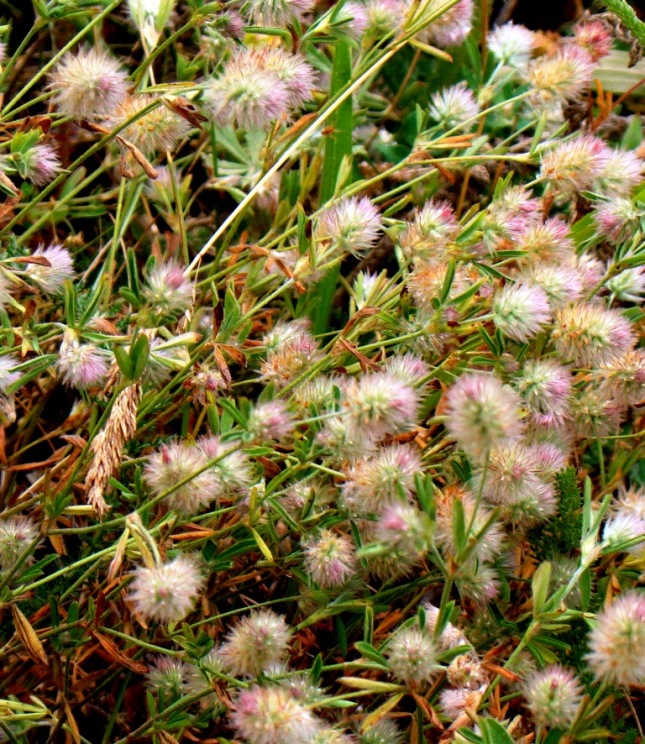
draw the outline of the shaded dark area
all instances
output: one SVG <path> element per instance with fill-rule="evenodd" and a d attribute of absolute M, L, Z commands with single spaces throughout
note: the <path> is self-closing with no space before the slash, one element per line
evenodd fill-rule
<path fill-rule="evenodd" d="M 565 24 L 570 23 L 578 19 L 585 10 L 596 12 L 600 10 L 599 4 L 590 0 L 544 0 L 537 2 L 530 0 L 497 0 L 493 3 L 491 21 L 498 24 L 510 21 L 524 25 L 533 30 L 556 31 Z M 641 17 L 645 14 L 645 0 L 634 0 L 630 3 Z"/>

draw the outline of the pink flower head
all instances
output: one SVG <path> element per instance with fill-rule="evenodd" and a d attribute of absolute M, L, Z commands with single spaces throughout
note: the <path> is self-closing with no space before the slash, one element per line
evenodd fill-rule
<path fill-rule="evenodd" d="M 549 260 L 554 261 L 572 257 L 574 253 L 574 243 L 569 235 L 570 229 L 568 224 L 559 217 L 552 217 L 543 222 L 533 222 L 515 236 L 517 247 L 527 253 L 527 258 L 532 261 L 538 260 L 543 261 Z"/>
<path fill-rule="evenodd" d="M 193 609 L 204 584 L 204 578 L 195 561 L 190 556 L 180 555 L 166 563 L 153 567 L 140 566 L 136 568 L 131 586 L 133 590 L 129 597 L 138 613 L 146 620 L 154 620 L 162 623 L 177 622 L 185 618 Z"/>
<path fill-rule="evenodd" d="M 37 143 L 29 150 L 23 154 L 23 159 L 24 177 L 33 183 L 38 186 L 42 186 L 50 182 L 57 176 L 61 169 L 61 162 L 54 148 L 50 145 L 46 143 Z"/>
<path fill-rule="evenodd" d="M 354 513 L 361 514 L 379 513 L 385 504 L 399 501 L 402 494 L 405 498 L 414 492 L 414 476 L 422 471 L 422 463 L 414 448 L 407 445 L 398 444 L 380 448 L 374 456 L 357 460 L 346 472 L 346 480 L 342 488 L 343 497 L 346 504 Z"/>
<path fill-rule="evenodd" d="M 238 53 L 237 62 L 239 69 L 258 70 L 264 70 L 274 73 L 280 82 L 285 86 L 288 93 L 288 108 L 297 109 L 310 100 L 316 81 L 316 72 L 300 53 L 288 53 L 284 48 L 265 46 L 267 47 L 250 48 L 244 49 Z"/>
<path fill-rule="evenodd" d="M 379 372 L 366 375 L 349 383 L 345 392 L 344 410 L 351 428 L 366 431 L 379 440 L 389 434 L 399 433 L 414 425 L 416 421 L 419 401 L 417 392 L 411 387 L 403 383 L 392 375 L 385 372 Z"/>
<path fill-rule="evenodd" d="M 474 7 L 473 0 L 459 0 L 456 4 L 430 23 L 425 32 L 429 38 L 430 42 L 441 48 L 460 45 L 465 41 L 472 28 Z"/>
<path fill-rule="evenodd" d="M 479 113 L 479 106 L 476 101 L 473 93 L 467 86 L 465 82 L 461 82 L 443 89 L 432 95 L 429 110 L 430 118 L 449 129 L 468 124 L 472 127 L 475 123 L 475 118 Z"/>
<path fill-rule="evenodd" d="M 633 188 L 642 182 L 644 166 L 643 160 L 633 151 L 608 148 L 600 161 L 600 168 L 595 178 L 594 185 L 594 190 L 607 196 L 629 195 Z"/>
<path fill-rule="evenodd" d="M 445 248 L 446 243 L 453 241 L 459 233 L 459 226 L 453 207 L 446 201 L 427 201 L 420 210 L 415 210 L 411 221 L 407 223 L 399 238 L 402 249 L 408 258 L 415 259 L 431 260 L 440 258 Z"/>
<path fill-rule="evenodd" d="M 275 121 L 287 116 L 291 95 L 287 86 L 274 71 L 264 65 L 246 49 L 240 49 L 226 63 L 219 76 L 207 82 L 204 97 L 211 113 L 218 122 L 232 125 L 245 129 L 265 129 Z"/>
<path fill-rule="evenodd" d="M 635 227 L 641 215 L 641 210 L 637 209 L 632 200 L 620 195 L 610 195 L 605 199 L 598 203 L 594 211 L 594 219 L 599 232 L 612 242 L 618 243 L 628 227 Z"/>
<path fill-rule="evenodd" d="M 255 677 L 273 666 L 285 662 L 292 632 L 284 617 L 267 608 L 250 613 L 239 621 L 227 634 L 226 638 L 219 651 L 218 656 L 223 666 L 233 674 Z"/>
<path fill-rule="evenodd" d="M 564 360 L 570 360 L 579 366 L 588 368 L 607 363 L 615 357 L 625 353 L 633 347 L 635 339 L 632 325 L 619 311 L 588 303 L 578 303 L 556 311 L 554 328 L 552 336 L 557 349 Z"/>
<path fill-rule="evenodd" d="M 622 685 L 645 685 L 645 595 L 636 591 L 629 591 L 620 596 L 597 616 L 597 623 L 590 633 L 589 640 L 590 652 L 587 657 L 588 662 L 597 677 L 608 679 Z"/>
<path fill-rule="evenodd" d="M 376 540 L 391 550 L 414 556 L 422 556 L 426 550 L 430 531 L 422 512 L 413 506 L 401 503 L 392 503 L 385 506 L 376 525 L 375 534 Z"/>
<path fill-rule="evenodd" d="M 520 401 L 517 393 L 492 376 L 467 372 L 448 390 L 446 405 L 446 427 L 451 438 L 455 439 L 465 452 L 477 462 L 485 460 L 488 453 L 494 449 L 518 438 L 522 431 L 522 425 L 518 413 Z"/>
<path fill-rule="evenodd" d="M 290 26 L 295 22 L 302 22 L 307 14 L 312 8 L 314 4 L 313 0 L 253 0 L 249 3 L 248 12 L 255 25 L 282 28 Z"/>
<path fill-rule="evenodd" d="M 272 440 L 281 441 L 287 438 L 292 434 L 295 424 L 293 414 L 289 411 L 285 402 L 280 400 L 273 400 L 257 404 L 249 416 L 247 426 L 249 431 L 258 439 L 262 441 Z"/>
<path fill-rule="evenodd" d="M 587 189 L 593 189 L 596 182 L 603 172 L 610 149 L 602 139 L 589 134 L 577 136 L 559 144 L 545 153 L 541 160 L 540 176 L 556 193 L 568 195 Z"/>
<path fill-rule="evenodd" d="M 539 426 L 561 425 L 567 416 L 572 388 L 570 371 L 554 360 L 546 359 L 524 361 L 520 374 L 515 380 L 515 386 L 522 396 L 530 412 L 532 421 Z"/>
<path fill-rule="evenodd" d="M 179 442 L 171 442 L 164 445 L 156 452 L 149 456 L 144 472 L 145 480 L 156 497 L 165 494 L 169 507 L 187 514 L 194 514 L 209 504 L 222 493 L 222 487 L 215 475 L 210 469 L 204 469 L 208 461 L 199 448 Z M 187 479 L 186 483 L 180 484 Z"/>
<path fill-rule="evenodd" d="M 609 26 L 602 20 L 593 18 L 578 24 L 574 27 L 574 42 L 586 52 L 594 62 L 597 62 L 610 53 L 613 43 L 612 32 Z"/>
<path fill-rule="evenodd" d="M 539 287 L 545 292 L 552 308 L 560 307 L 581 298 L 583 290 L 581 275 L 576 266 L 571 264 L 559 264 L 543 261 L 538 261 L 522 276 L 523 280 Z"/>
<path fill-rule="evenodd" d="M 535 285 L 518 283 L 512 285 L 507 284 L 493 298 L 492 312 L 495 325 L 503 334 L 516 341 L 524 343 L 541 331 L 544 325 L 548 324 L 550 317 L 550 309 L 547 295 L 541 288 Z"/>
<path fill-rule="evenodd" d="M 425 378 L 430 374 L 430 367 L 423 360 L 411 353 L 406 353 L 401 355 L 395 355 L 387 359 L 383 366 L 383 370 L 392 376 L 397 377 L 405 384 L 415 387 Z"/>
<path fill-rule="evenodd" d="M 575 718 L 582 700 L 583 688 L 576 676 L 571 672 L 557 664 L 540 671 L 532 673 L 525 681 L 523 685 L 523 692 L 530 710 L 536 723 L 541 727 L 546 727 L 565 730 L 569 728 Z"/>
<path fill-rule="evenodd" d="M 25 554 L 31 545 L 35 546 L 39 539 L 40 531 L 36 524 L 28 517 L 14 516 L 0 520 L 0 572 L 5 573 L 14 569 L 18 560 L 24 558 L 24 566 L 29 565 L 33 562 L 31 556 L 25 558 Z"/>
<path fill-rule="evenodd" d="M 316 233 L 318 240 L 329 240 L 336 247 L 342 251 L 358 256 L 364 255 L 375 245 L 379 238 L 383 227 L 381 217 L 378 210 L 367 197 L 349 197 L 341 200 L 332 206 L 326 208 L 319 217 Z"/>
<path fill-rule="evenodd" d="M 80 389 L 84 389 L 99 384 L 105 377 L 109 368 L 109 364 L 106 353 L 93 344 L 80 344 L 73 332 L 67 332 L 60 347 L 57 365 L 59 371 L 63 376 L 63 380 L 66 385 Z"/>
<path fill-rule="evenodd" d="M 607 392 L 608 396 L 613 398 L 619 403 L 626 405 L 634 405 L 645 399 L 645 348 L 638 348 L 627 352 L 624 356 L 616 357 L 598 369 L 598 374 L 602 380 L 601 385 Z"/>
<path fill-rule="evenodd" d="M 252 744 L 290 744 L 310 742 L 319 730 L 320 724 L 308 708 L 304 707 L 294 699 L 289 691 L 281 687 L 260 686 L 256 685 L 241 692 L 234 704 L 231 721 L 237 735 Z"/>
<path fill-rule="evenodd" d="M 337 534 L 324 528 L 316 538 L 307 542 L 304 549 L 304 566 L 306 571 L 321 588 L 335 588 L 343 585 L 357 572 L 357 563 L 354 546 L 351 540 L 347 536 Z"/>
<path fill-rule="evenodd" d="M 594 68 L 594 63 L 588 53 L 579 47 L 571 45 L 559 49 L 553 56 L 542 56 L 535 60 L 529 65 L 527 78 L 536 95 L 538 101 L 548 105 L 556 102 L 563 103 L 580 96 L 585 89 L 590 85 Z"/>
<path fill-rule="evenodd" d="M 29 263 L 26 270 L 26 277 L 40 286 L 46 293 L 56 295 L 62 292 L 65 281 L 73 279 L 74 273 L 72 259 L 67 248 L 57 244 L 53 244 L 46 248 L 39 247 L 32 256 L 44 259 L 48 265 L 37 263 Z"/>
<path fill-rule="evenodd" d="M 360 40 L 367 30 L 369 23 L 368 10 L 366 5 L 362 2 L 357 2 L 354 0 L 348 0 L 343 6 L 337 14 L 335 20 L 336 25 L 349 37 L 356 40 Z"/>
<path fill-rule="evenodd" d="M 190 307 L 192 301 L 193 283 L 185 275 L 181 267 L 173 261 L 157 264 L 150 270 L 143 292 L 145 297 L 151 305 L 153 310 L 171 313 L 183 311 Z"/>
<path fill-rule="evenodd" d="M 281 388 L 293 381 L 306 370 L 322 358 L 319 345 L 305 325 L 290 324 L 282 329 L 284 331 L 282 339 L 278 334 L 269 334 L 266 340 L 268 348 L 267 358 L 260 366 L 260 371 L 264 379 L 275 384 L 276 388 Z M 276 326 L 276 331 L 283 332 Z"/>
<path fill-rule="evenodd" d="M 220 438 L 215 436 L 203 436 L 197 440 L 196 447 L 207 462 L 212 463 L 208 471 L 216 480 L 215 496 L 225 492 L 237 493 L 246 491 L 254 480 L 253 472 L 250 464 L 247 455 L 232 443 L 222 442 Z"/>
<path fill-rule="evenodd" d="M 518 527 L 526 527 L 531 526 L 553 515 L 556 509 L 555 493 L 552 484 L 544 478 L 536 452 L 531 448 L 521 444 L 514 444 L 494 449 L 491 453 L 486 471 L 481 470 L 476 473 L 472 486 L 475 491 L 480 487 L 481 480 L 484 479 L 484 494 L 489 502 L 502 507 L 502 516 L 504 520 Z"/>
<path fill-rule="evenodd" d="M 66 54 L 56 66 L 51 76 L 49 87 L 54 93 L 54 102 L 60 113 L 80 120 L 85 119 L 91 121 L 100 120 L 111 116 L 127 94 L 128 86 L 127 74 L 121 67 L 118 61 L 108 53 L 100 49 L 92 48 L 79 51 L 76 55 Z"/>

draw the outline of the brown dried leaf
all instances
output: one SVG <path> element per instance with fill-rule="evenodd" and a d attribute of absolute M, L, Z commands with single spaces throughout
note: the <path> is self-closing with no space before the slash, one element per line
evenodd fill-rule
<path fill-rule="evenodd" d="M 24 614 L 15 604 L 11 606 L 13 619 L 17 634 L 22 643 L 32 659 L 37 662 L 39 662 L 46 666 L 49 666 L 49 661 L 43 645 L 36 633 Z"/>
<path fill-rule="evenodd" d="M 140 674 L 147 674 L 148 668 L 143 664 L 133 660 L 125 654 L 107 637 L 95 631 L 92 634 L 104 650 L 112 659 L 134 672 Z"/>
<path fill-rule="evenodd" d="M 104 318 L 94 318 L 91 322 L 92 327 L 100 332 L 115 336 L 119 335 L 119 331 L 117 327 L 110 321 Z"/>
<path fill-rule="evenodd" d="M 47 267 L 51 267 L 51 263 L 45 256 L 39 255 L 28 256 L 16 257 L 11 259 L 12 263 L 27 264 L 35 264 Z"/>

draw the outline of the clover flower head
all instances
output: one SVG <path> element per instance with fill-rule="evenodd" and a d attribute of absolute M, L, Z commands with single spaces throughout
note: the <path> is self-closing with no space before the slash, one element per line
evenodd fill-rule
<path fill-rule="evenodd" d="M 149 457 L 144 470 L 145 481 L 156 496 L 166 494 L 166 500 L 170 508 L 186 514 L 194 514 L 217 498 L 223 490 L 214 473 L 209 469 L 204 469 L 208 461 L 201 450 L 197 447 L 179 442 L 171 442 L 164 445 Z M 185 484 L 178 485 L 187 478 L 191 478 Z"/>
<path fill-rule="evenodd" d="M 109 364 L 106 352 L 100 349 L 93 344 L 80 344 L 74 333 L 67 332 L 60 347 L 56 366 L 63 377 L 63 382 L 67 385 L 79 389 L 84 389 L 99 384 L 106 376 L 109 368 Z"/>
<path fill-rule="evenodd" d="M 12 570 L 19 559 L 23 557 L 27 548 L 38 541 L 40 532 L 35 523 L 28 517 L 15 516 L 0 520 L 0 572 L 6 572 Z M 28 565 L 34 561 L 30 555 L 26 560 L 24 565 Z"/>
<path fill-rule="evenodd" d="M 495 325 L 506 336 L 521 343 L 525 343 L 540 332 L 550 319 L 550 310 L 547 294 L 538 285 L 524 284 L 519 282 L 515 284 L 507 284 L 496 294 L 493 300 L 492 313 Z"/>
<path fill-rule="evenodd" d="M 156 264 L 150 271 L 148 275 L 146 285 L 143 290 L 143 294 L 154 309 L 167 313 L 182 312 L 190 307 L 193 291 L 193 283 L 185 275 L 181 267 L 173 261 Z"/>
<path fill-rule="evenodd" d="M 539 726 L 558 729 L 567 729 L 572 724 L 582 700 L 583 688 L 575 674 L 559 665 L 553 665 L 543 670 L 532 673 L 525 681 L 523 685 L 523 693 L 535 721 Z"/>
<path fill-rule="evenodd" d="M 75 54 L 64 55 L 51 74 L 49 87 L 54 93 L 54 104 L 61 114 L 80 120 L 96 121 L 110 117 L 126 97 L 128 88 L 127 74 L 121 67 L 118 61 L 107 52 L 96 48 L 81 50 Z"/>
<path fill-rule="evenodd" d="M 472 92 L 467 86 L 465 82 L 461 82 L 438 91 L 432 96 L 429 111 L 430 118 L 448 129 L 463 125 L 469 122 L 471 127 L 475 124 L 474 118 L 479 114 L 479 107 Z"/>
<path fill-rule="evenodd" d="M 437 653 L 435 646 L 430 636 L 415 626 L 396 631 L 389 643 L 385 652 L 388 662 L 388 667 L 396 679 L 415 687 L 431 680 L 439 669 L 436 659 Z"/>
<path fill-rule="evenodd" d="M 327 529 L 323 529 L 318 536 L 306 543 L 304 550 L 304 566 L 306 571 L 321 588 L 334 588 L 342 586 L 357 572 L 357 562 L 353 544 L 346 536 L 337 534 Z"/>
<path fill-rule="evenodd" d="M 589 368 L 606 363 L 630 350 L 634 344 L 634 332 L 630 323 L 619 311 L 605 308 L 601 305 L 586 303 L 578 303 L 556 310 L 554 328 L 552 337 L 558 351 L 563 358 L 572 360 L 575 365 Z"/>
<path fill-rule="evenodd" d="M 46 263 L 31 263 L 27 265 L 26 275 L 28 279 L 34 282 L 44 291 L 49 294 L 56 295 L 61 294 L 65 281 L 74 279 L 73 262 L 68 249 L 58 244 L 52 244 L 45 248 L 41 246 L 32 254 L 34 258 L 41 259 Z"/>
<path fill-rule="evenodd" d="M 597 677 L 604 678 L 622 685 L 645 685 L 645 595 L 634 591 L 628 591 L 623 594 L 597 616 L 597 623 L 589 635 L 590 652 L 587 656 L 587 661 Z"/>
<path fill-rule="evenodd" d="M 228 633 L 219 651 L 218 656 L 225 669 L 236 675 L 256 677 L 274 665 L 285 662 L 292 633 L 291 629 L 283 617 L 267 609 L 252 612 L 237 623 Z"/>
<path fill-rule="evenodd" d="M 235 701 L 231 718 L 232 725 L 238 735 L 252 744 L 293 744 L 297 742 L 310 742 L 319 730 L 320 724 L 310 710 L 299 703 L 288 690 L 281 687 L 260 686 L 256 685 L 241 692 Z"/>
<path fill-rule="evenodd" d="M 377 209 L 367 197 L 349 197 L 341 200 L 336 204 L 325 209 L 319 219 L 316 231 L 319 240 L 327 240 L 343 252 L 348 252 L 358 256 L 364 255 L 375 245 L 379 238 L 383 227 L 381 217 Z"/>
<path fill-rule="evenodd" d="M 248 13 L 255 25 L 282 28 L 290 26 L 295 22 L 302 22 L 307 14 L 312 8 L 314 4 L 313 0 L 252 0 L 248 7 Z"/>
<path fill-rule="evenodd" d="M 501 64 L 517 70 L 525 70 L 530 60 L 535 43 L 535 34 L 524 26 L 510 22 L 496 27 L 489 32 L 487 43 L 490 51 Z"/>
<path fill-rule="evenodd" d="M 188 555 L 180 555 L 166 563 L 153 567 L 140 566 L 135 569 L 131 586 L 132 591 L 129 597 L 139 615 L 146 620 L 154 620 L 162 623 L 177 622 L 183 619 L 193 610 L 204 583 L 204 578 L 195 560 Z"/>
<path fill-rule="evenodd" d="M 465 452 L 476 461 L 481 461 L 492 450 L 518 438 L 523 428 L 518 413 L 520 400 L 516 392 L 492 376 L 475 373 L 464 374 L 448 391 L 446 405 L 446 426 L 451 437 L 455 439 Z"/>
<path fill-rule="evenodd" d="M 474 8 L 473 0 L 458 0 L 458 2 L 438 17 L 425 29 L 425 33 L 431 42 L 441 48 L 461 45 L 472 29 Z M 439 10 L 445 3 L 440 0 L 434 0 L 428 7 L 429 11 Z"/>

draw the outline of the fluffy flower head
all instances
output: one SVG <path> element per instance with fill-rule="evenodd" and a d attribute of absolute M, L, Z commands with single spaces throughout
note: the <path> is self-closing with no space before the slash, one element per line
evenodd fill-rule
<path fill-rule="evenodd" d="M 632 590 L 622 595 L 598 615 L 596 627 L 591 631 L 589 638 L 590 653 L 586 656 L 590 666 L 598 677 L 607 678 L 622 685 L 645 685 L 645 595 Z"/>
<path fill-rule="evenodd" d="M 566 729 L 572 724 L 582 700 L 582 686 L 573 673 L 558 665 L 554 665 L 540 671 L 532 673 L 526 680 L 523 686 L 523 692 L 534 719 L 539 726 L 560 729 Z"/>
<path fill-rule="evenodd" d="M 257 676 L 272 666 L 285 661 L 292 632 L 284 618 L 271 610 L 261 610 L 252 612 L 241 620 L 237 624 L 228 634 L 219 651 L 219 657 L 224 667 L 236 675 Z"/>
<path fill-rule="evenodd" d="M 470 373 L 462 376 L 448 391 L 446 409 L 447 419 L 446 426 L 451 437 L 455 439 L 468 455 L 477 461 L 482 460 L 493 449 L 518 438 L 522 430 L 522 425 L 518 416 L 519 398 L 516 392 L 493 377 L 481 374 Z"/>
<path fill-rule="evenodd" d="M 204 583 L 204 578 L 194 559 L 185 555 L 180 555 L 168 562 L 154 567 L 139 566 L 135 571 L 131 587 L 133 591 L 129 596 L 137 612 L 146 620 L 158 621 L 162 623 L 177 622 L 186 617 L 193 609 Z"/>
<path fill-rule="evenodd" d="M 97 121 L 112 116 L 115 110 L 124 99 L 128 90 L 127 74 L 120 66 L 117 60 L 108 53 L 95 48 L 80 50 L 76 55 L 68 54 L 63 56 L 51 75 L 50 88 L 54 93 L 54 102 L 60 113 L 81 120 Z"/>

